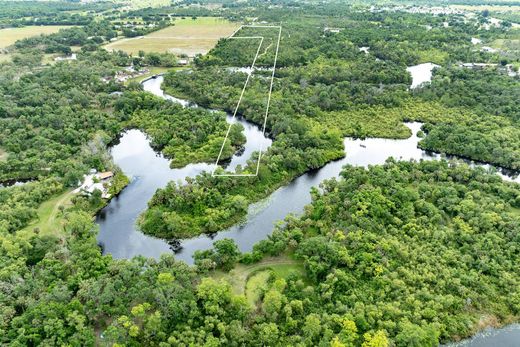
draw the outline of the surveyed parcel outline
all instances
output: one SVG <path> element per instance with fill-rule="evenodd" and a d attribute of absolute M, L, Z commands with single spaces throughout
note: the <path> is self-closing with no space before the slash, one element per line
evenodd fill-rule
<path fill-rule="evenodd" d="M 234 110 L 232 117 L 233 121 L 235 118 L 251 76 L 254 72 L 255 64 L 264 40 L 264 36 L 234 36 L 243 28 L 275 28 L 279 30 L 271 78 L 268 94 L 267 102 L 262 130 L 262 132 L 265 138 L 267 117 L 268 117 L 272 92 L 277 61 L 281 37 L 282 28 L 281 25 L 242 25 L 226 39 L 255 39 L 260 40 L 256 53 L 256 54 L 250 67 L 250 73 L 248 73 L 238 101 Z M 215 164 L 216 166 L 212 173 L 212 177 L 254 177 L 258 175 L 263 149 L 263 144 L 260 145 L 256 169 L 255 173 L 244 174 L 230 173 L 214 173 L 219 168 L 218 164 L 220 160 L 233 123 L 230 123 L 227 130 L 225 137 Z"/>

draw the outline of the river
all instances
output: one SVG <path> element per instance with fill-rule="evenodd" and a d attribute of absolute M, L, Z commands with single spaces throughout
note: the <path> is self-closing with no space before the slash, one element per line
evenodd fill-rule
<path fill-rule="evenodd" d="M 487 328 L 468 339 L 459 342 L 442 345 L 445 347 L 516 347 L 520 346 L 520 324 L 512 324 L 499 329 L 493 328 Z"/>
<path fill-rule="evenodd" d="M 210 249 L 215 240 L 230 238 L 234 239 L 241 251 L 250 251 L 255 243 L 267 237 L 272 231 L 275 223 L 291 213 L 299 214 L 311 200 L 309 190 L 324 180 L 338 176 L 343 166 L 347 164 L 365 166 L 384 163 L 388 157 L 406 160 L 432 160 L 440 158 L 440 155 L 426 152 L 416 147 L 419 139 L 416 135 L 422 123 L 415 122 L 404 124 L 413 132 L 409 139 L 397 140 L 372 138 L 364 140 L 345 138 L 346 155 L 343 159 L 329 163 L 320 169 L 309 172 L 299 177 L 286 186 L 279 188 L 266 199 L 250 206 L 245 222 L 211 236 L 205 235 L 190 239 L 178 240 L 171 244 L 164 240 L 145 235 L 136 229 L 136 219 L 146 208 L 149 201 L 157 189 L 163 187 L 170 181 L 184 181 L 186 177 L 193 177 L 205 170 L 210 171 L 216 168 L 214 164 L 192 164 L 180 169 L 170 169 L 169 160 L 153 150 L 145 134 L 135 129 L 124 132 L 118 142 L 110 149 L 114 161 L 131 179 L 131 183 L 98 214 L 97 219 L 100 229 L 98 240 L 103 247 L 105 253 L 110 253 L 115 258 L 129 258 L 139 255 L 157 258 L 164 253 L 172 253 L 175 248 L 176 258 L 193 264 L 192 256 L 196 250 Z M 487 330 L 468 340 L 450 346 L 480 347 L 487 346 L 517 346 L 520 338 L 520 325 L 512 325 L 503 329 Z M 242 119 L 234 119 L 228 115 L 227 122 L 240 122 L 244 127 L 247 140 L 243 154 L 233 156 L 227 168 L 232 169 L 239 164 L 243 165 L 253 151 L 257 150 L 262 144 L 266 149 L 271 143 L 256 126 Z M 143 82 L 144 89 L 156 95 L 182 104 L 187 107 L 198 107 L 193 104 L 164 94 L 161 88 L 162 76 Z M 513 179 L 505 174 L 499 173 L 504 179 Z M 428 70 L 423 68 L 418 70 L 423 73 Z M 520 176 L 513 180 L 520 182 Z"/>
<path fill-rule="evenodd" d="M 105 252 L 112 254 L 114 258 L 130 258 L 137 255 L 157 258 L 163 253 L 171 253 L 172 249 L 167 241 L 145 235 L 136 229 L 136 220 L 158 188 L 164 187 L 169 181 L 184 181 L 186 177 L 194 177 L 205 170 L 210 171 L 215 168 L 214 164 L 192 164 L 180 169 L 170 169 L 168 160 L 152 149 L 146 136 L 141 131 L 133 129 L 125 132 L 111 151 L 114 161 L 131 178 L 131 183 L 99 213 L 97 219 L 100 229 L 98 239 Z M 271 232 L 275 223 L 291 213 L 300 214 L 306 204 L 310 203 L 310 188 L 318 186 L 323 180 L 338 176 L 343 166 L 348 164 L 365 166 L 384 163 L 388 157 L 405 160 L 436 159 L 441 155 L 426 152 L 416 147 L 419 139 L 416 135 L 422 123 L 405 123 L 412 133 L 411 138 L 399 140 L 371 138 L 364 140 L 345 138 L 346 155 L 343 159 L 329 163 L 320 169 L 309 172 L 299 177 L 286 186 L 279 188 L 266 199 L 250 206 L 245 222 L 213 235 L 204 235 L 194 238 L 175 241 L 176 258 L 191 264 L 194 251 L 211 248 L 213 241 L 224 238 L 233 238 L 241 251 L 250 251 L 255 243 L 267 237 Z M 232 169 L 239 164 L 243 165 L 250 155 L 262 145 L 267 148 L 271 143 L 256 126 L 242 119 L 233 119 L 228 115 L 227 122 L 240 122 L 244 127 L 247 140 L 243 154 L 234 156 L 227 169 Z M 187 106 L 188 102 L 163 95 L 161 88 L 162 76 L 143 82 L 144 89 L 159 96 L 164 97 Z"/>

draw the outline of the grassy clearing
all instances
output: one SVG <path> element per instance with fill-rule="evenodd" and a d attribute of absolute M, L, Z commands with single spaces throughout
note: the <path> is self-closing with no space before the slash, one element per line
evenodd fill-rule
<path fill-rule="evenodd" d="M 505 51 L 520 51 L 520 39 L 495 39 L 490 45 L 494 48 Z"/>
<path fill-rule="evenodd" d="M 232 23 L 224 19 L 212 17 L 203 17 L 194 20 L 190 18 L 176 20 L 174 25 L 147 35 L 142 37 L 123 39 L 109 44 L 104 47 L 108 50 L 122 50 L 131 54 L 136 54 L 141 50 L 148 52 L 170 52 L 176 54 L 186 54 L 190 56 L 207 53 L 217 42 L 220 38 L 228 36 L 234 32 L 239 26 L 237 23 Z"/>
<path fill-rule="evenodd" d="M 262 295 L 268 288 L 268 283 L 270 279 L 273 275 L 273 271 L 269 269 L 257 272 L 250 276 L 245 286 L 245 294 L 247 299 L 250 304 L 254 306 L 259 302 Z"/>
<path fill-rule="evenodd" d="M 8 47 L 13 44 L 18 40 L 26 38 L 43 34 L 50 34 L 58 32 L 61 29 L 68 28 L 71 26 L 26 26 L 28 27 L 14 28 L 10 28 L 0 29 L 0 48 Z"/>
<path fill-rule="evenodd" d="M 7 62 L 11 60 L 11 54 L 0 54 L 0 63 Z"/>
<path fill-rule="evenodd" d="M 1 147 L 0 149 L 0 161 L 5 161 L 7 159 L 8 155 Z"/>
<path fill-rule="evenodd" d="M 235 268 L 228 273 L 217 271 L 213 272 L 213 278 L 220 279 L 227 281 L 232 287 L 234 293 L 238 295 L 246 294 L 249 301 L 256 302 L 257 298 L 257 289 L 269 280 L 271 274 L 278 278 L 286 278 L 290 273 L 295 272 L 299 273 L 303 278 L 305 274 L 302 262 L 290 258 L 286 256 L 280 256 L 278 257 L 266 258 L 257 263 L 249 265 L 238 264 Z"/>
<path fill-rule="evenodd" d="M 71 199 L 73 195 L 72 190 L 68 190 L 63 193 L 52 198 L 42 203 L 38 209 L 37 213 L 38 215 L 38 220 L 32 223 L 22 230 L 22 232 L 32 232 L 38 227 L 40 234 L 56 234 L 56 231 L 61 230 L 62 220 L 60 217 L 60 206 L 67 207 L 71 206 Z"/>

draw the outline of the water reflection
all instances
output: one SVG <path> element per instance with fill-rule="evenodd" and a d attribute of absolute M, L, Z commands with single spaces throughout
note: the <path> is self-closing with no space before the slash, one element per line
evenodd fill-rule
<path fill-rule="evenodd" d="M 380 139 L 345 139 L 346 157 L 326 165 L 322 168 L 302 175 L 289 184 L 277 190 L 264 201 L 251 205 L 244 223 L 230 228 L 215 235 L 203 235 L 192 239 L 167 241 L 147 236 L 135 229 L 136 220 L 158 188 L 164 187 L 170 180 L 184 182 L 186 177 L 193 177 L 205 170 L 210 171 L 216 167 L 207 163 L 191 164 L 181 169 L 170 169 L 168 160 L 161 155 L 154 152 L 144 134 L 138 130 L 130 130 L 123 134 L 118 144 L 113 147 L 111 151 L 115 162 L 129 177 L 133 177 L 131 184 L 100 213 L 97 220 L 100 226 L 99 241 L 103 246 L 106 253 L 110 253 L 116 258 L 128 258 L 138 255 L 158 258 L 162 253 L 176 251 L 176 257 L 192 264 L 194 251 L 210 248 L 215 240 L 226 238 L 234 239 L 242 251 L 249 251 L 255 243 L 267 237 L 272 231 L 274 223 L 281 220 L 290 213 L 299 214 L 310 201 L 310 188 L 319 185 L 323 180 L 338 176 L 343 166 L 347 164 L 366 166 L 384 163 L 388 157 L 405 160 L 436 159 L 441 157 L 437 154 L 429 153 L 417 148 L 418 139 L 416 135 L 422 124 L 415 122 L 406 124 L 413 134 L 410 138 L 402 140 Z M 244 125 L 247 141 L 244 152 L 240 155 L 233 156 L 228 168 L 234 170 L 237 164 L 244 165 L 249 156 L 262 145 L 267 146 L 271 144 L 271 140 L 265 138 L 259 129 L 253 124 L 228 116 L 228 122 L 240 121 Z M 144 89 L 160 96 L 165 97 L 161 88 L 162 76 L 144 82 Z M 181 102 L 186 106 L 191 103 Z M 174 98 L 169 100 L 178 101 Z"/>

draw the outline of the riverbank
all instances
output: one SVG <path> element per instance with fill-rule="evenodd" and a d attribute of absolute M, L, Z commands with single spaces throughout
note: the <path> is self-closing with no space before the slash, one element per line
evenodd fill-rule
<path fill-rule="evenodd" d="M 67 189 L 62 193 L 57 195 L 41 204 L 37 211 L 37 219 L 19 231 L 22 233 L 28 233 L 35 232 L 39 234 L 60 234 L 65 223 L 64 217 L 69 209 L 74 209 L 75 204 L 74 199 L 79 196 L 75 189 Z M 88 209 L 93 217 L 102 209 L 114 198 L 116 198 L 127 185 L 129 181 L 127 177 L 120 173 L 119 172 L 118 184 L 111 186 L 110 193 L 110 197 L 101 199 L 97 205 L 92 208 Z"/>
<path fill-rule="evenodd" d="M 155 153 L 145 135 L 136 130 L 122 137 L 121 146 L 112 147 L 115 162 L 130 176 L 136 178 L 118 200 L 114 200 L 98 217 L 100 228 L 99 241 L 104 244 L 105 252 L 110 253 L 116 258 L 130 258 L 137 255 L 158 258 L 161 253 L 175 252 L 177 258 L 192 264 L 194 251 L 212 248 L 213 241 L 229 237 L 236 241 L 241 251 L 250 251 L 255 243 L 266 238 L 271 233 L 276 222 L 282 220 L 290 213 L 300 214 L 311 199 L 310 191 L 312 187 L 317 187 L 323 180 L 338 176 L 343 166 L 347 164 L 364 166 L 382 164 L 390 157 L 405 160 L 434 160 L 442 158 L 439 154 L 423 151 L 417 146 L 420 139 L 417 135 L 423 123 L 405 123 L 407 132 L 413 135 L 408 138 L 395 140 L 375 138 L 359 139 L 346 138 L 342 143 L 347 152 L 342 153 L 342 159 L 330 162 L 319 169 L 310 171 L 293 179 L 289 180 L 257 202 L 250 205 L 235 221 L 239 222 L 215 234 L 205 235 L 187 239 L 164 240 L 145 235 L 135 227 L 135 223 L 138 217 L 147 207 L 147 201 L 151 199 L 157 189 L 166 187 L 169 182 L 184 182 L 187 177 L 194 177 L 203 171 L 210 172 L 215 168 L 207 164 L 189 165 L 181 169 L 171 170 L 167 159 L 160 154 Z M 161 79 L 151 79 L 145 84 L 145 89 L 161 97 L 168 98 L 160 88 Z M 249 156 L 246 152 L 241 156 L 236 156 L 233 160 L 234 164 L 245 163 Z M 245 124 L 254 130 L 258 131 L 255 125 Z M 251 151 L 258 148 L 256 144 L 249 147 Z M 173 101 L 190 104 L 184 100 Z M 262 139 L 258 133 L 253 138 Z"/>

